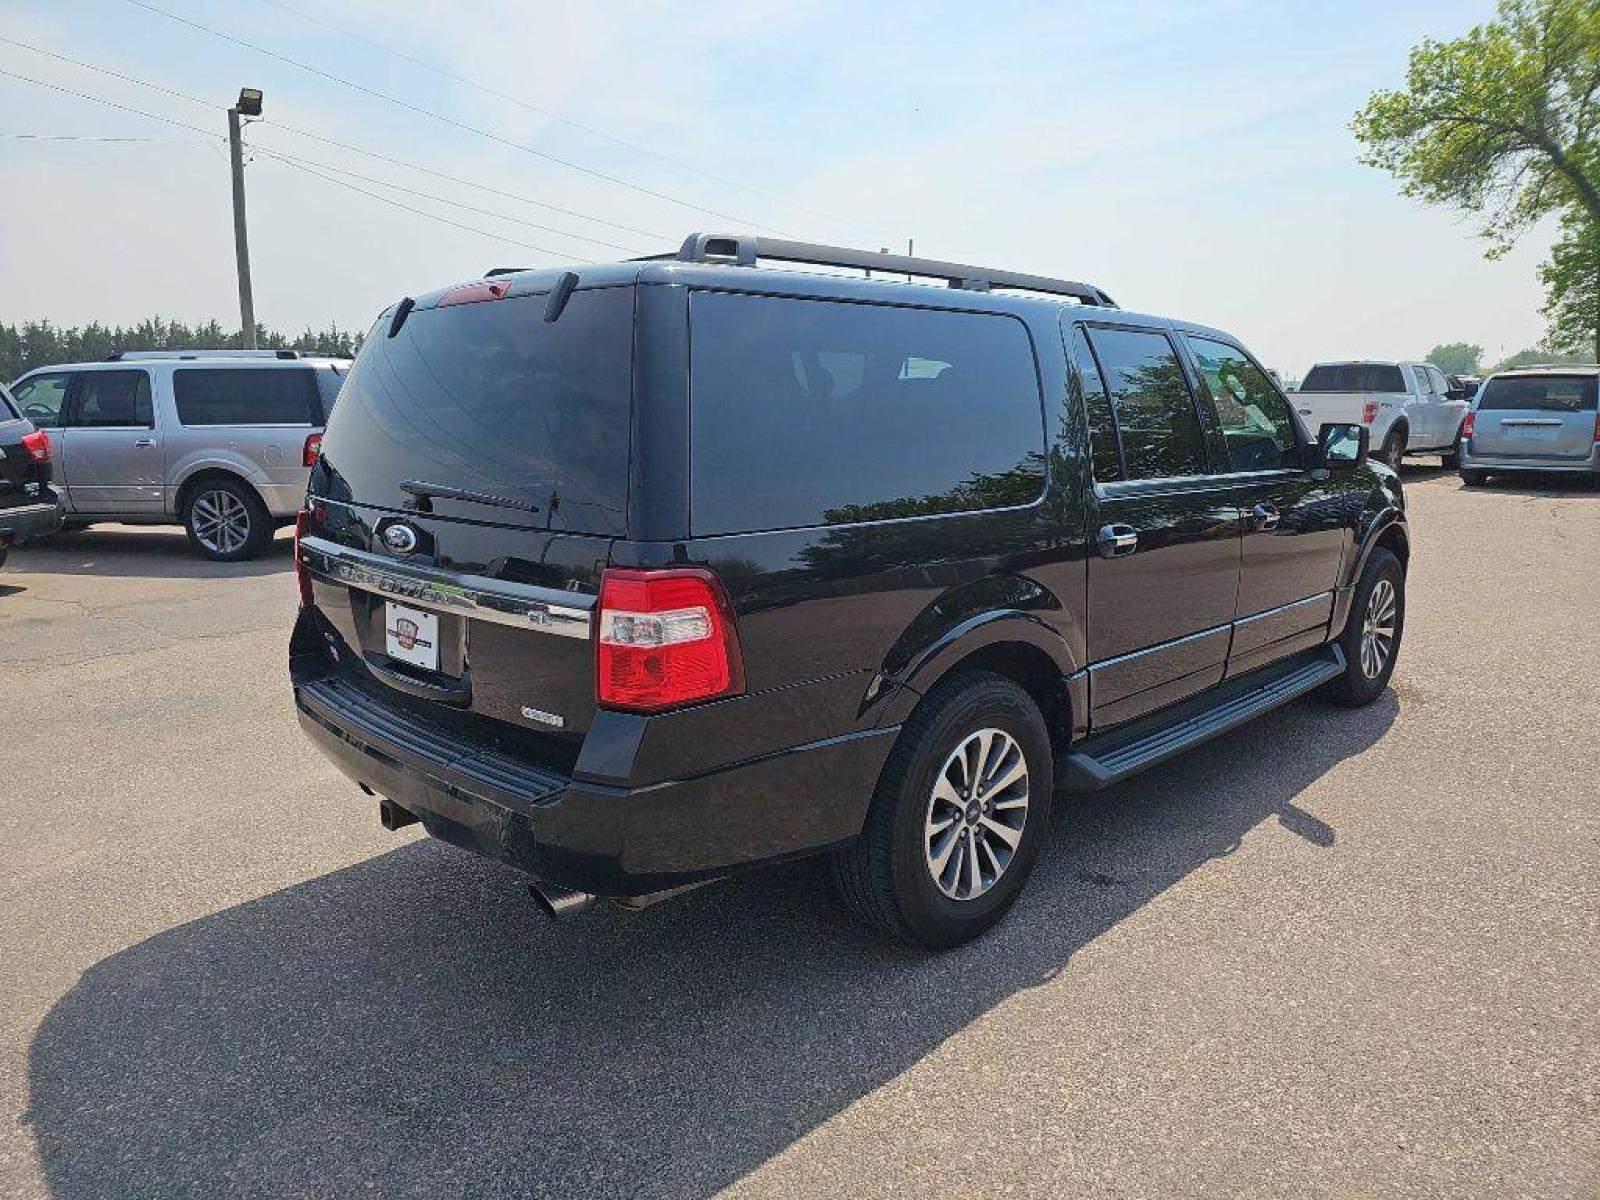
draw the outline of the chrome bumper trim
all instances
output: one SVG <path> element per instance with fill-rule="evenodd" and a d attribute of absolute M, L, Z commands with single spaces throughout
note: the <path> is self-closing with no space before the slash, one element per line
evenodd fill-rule
<path fill-rule="evenodd" d="M 300 540 L 300 558 L 311 575 L 326 581 L 411 602 L 421 607 L 504 625 L 588 640 L 595 597 L 475 575 L 459 574 L 432 567 L 406 563 L 341 545 L 310 535 Z"/>

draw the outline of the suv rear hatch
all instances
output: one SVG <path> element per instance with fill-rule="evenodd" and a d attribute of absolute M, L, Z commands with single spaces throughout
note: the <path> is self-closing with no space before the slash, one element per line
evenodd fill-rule
<path fill-rule="evenodd" d="M 1474 454 L 1496 457 L 1558 461 L 1586 459 L 1592 452 L 1596 438 L 1597 378 L 1593 375 L 1549 375 L 1492 377 L 1482 388 L 1475 409 L 1471 449 Z"/>
<path fill-rule="evenodd" d="M 9 393 L 0 386 L 0 510 L 45 502 L 49 499 L 46 487 L 51 475 L 48 460 L 41 457 L 48 442 L 48 434 L 36 430 L 30 422 L 20 416 Z"/>
<path fill-rule="evenodd" d="M 519 277 L 514 286 L 495 281 L 455 289 L 375 325 L 339 394 L 310 483 L 299 543 L 327 668 L 370 701 L 549 764 L 574 755 L 595 708 L 591 613 L 612 540 L 627 533 L 635 288 L 628 285 L 574 291 L 556 320 L 546 320 L 549 281 Z"/>

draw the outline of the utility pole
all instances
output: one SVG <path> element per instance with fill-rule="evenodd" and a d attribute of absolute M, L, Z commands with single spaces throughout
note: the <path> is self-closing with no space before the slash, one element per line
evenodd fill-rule
<path fill-rule="evenodd" d="M 240 92 L 238 103 L 228 111 L 234 231 L 242 334 L 245 349 L 257 349 L 257 339 L 248 245 L 241 131 L 241 116 L 258 117 L 262 110 L 262 93 L 259 89 L 243 88 Z"/>

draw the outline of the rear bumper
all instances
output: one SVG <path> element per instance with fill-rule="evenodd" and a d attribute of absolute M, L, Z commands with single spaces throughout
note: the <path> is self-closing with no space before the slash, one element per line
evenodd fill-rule
<path fill-rule="evenodd" d="M 601 895 L 636 896 L 828 848 L 857 836 L 895 729 L 871 730 L 795 747 L 686 778 L 640 787 L 583 777 L 583 756 L 570 776 L 465 738 L 386 705 L 380 691 L 338 676 L 307 677 L 301 670 L 293 682 L 299 722 L 312 741 L 350 779 L 414 814 L 434 837 L 519 868 L 546 882 Z M 640 716 L 602 712 L 587 736 L 605 743 L 608 751 L 644 744 Z"/>
<path fill-rule="evenodd" d="M 1460 456 L 1460 468 L 1466 470 L 1522 471 L 1538 472 L 1600 473 L 1600 442 L 1596 442 L 1587 458 L 1562 458 L 1479 453 L 1474 451 L 1470 443 L 1463 443 Z"/>
<path fill-rule="evenodd" d="M 5 548 L 25 541 L 33 537 L 48 535 L 59 529 L 62 519 L 62 509 L 59 503 L 51 502 L 0 509 L 0 548 Z"/>

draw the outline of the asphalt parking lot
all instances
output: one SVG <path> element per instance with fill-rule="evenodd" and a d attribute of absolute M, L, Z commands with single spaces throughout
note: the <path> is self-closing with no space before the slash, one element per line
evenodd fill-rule
<path fill-rule="evenodd" d="M 1299 703 L 1117 790 L 1059 808 L 1051 844 L 1012 918 L 978 943 L 938 958 L 879 943 L 852 927 L 812 863 L 739 878 L 631 915 L 608 907 L 549 925 L 513 873 L 414 835 L 383 832 L 374 805 L 308 750 L 291 715 L 284 652 L 295 600 L 287 533 L 264 561 L 228 568 L 193 558 L 180 531 L 102 527 L 16 552 L 0 577 L 0 1103 L 0 1193 L 10 1196 L 475 1196 L 928 1195 L 1595 1196 L 1600 1184 L 1600 488 L 1552 483 L 1465 490 L 1453 474 L 1408 467 L 1414 545 L 1405 643 L 1392 692 L 1359 712 Z"/>

